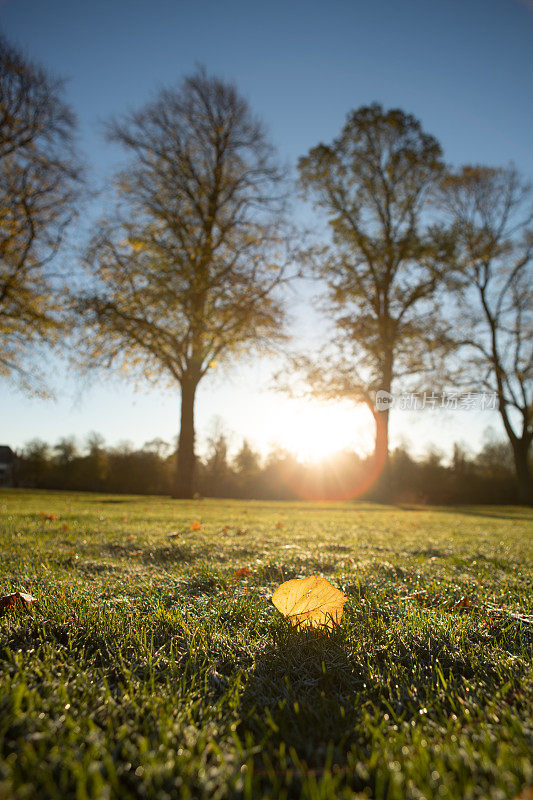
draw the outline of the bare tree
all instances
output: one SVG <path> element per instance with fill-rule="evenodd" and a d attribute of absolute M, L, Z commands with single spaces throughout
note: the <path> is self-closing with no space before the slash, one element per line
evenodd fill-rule
<path fill-rule="evenodd" d="M 331 245 L 310 254 L 311 272 L 327 282 L 327 312 L 334 325 L 333 340 L 318 363 L 307 365 L 307 375 L 320 394 L 329 398 L 345 396 L 368 405 L 376 422 L 376 457 L 386 463 L 388 452 L 389 407 L 376 408 L 374 402 L 376 391 L 390 392 L 402 378 L 413 376 L 428 368 L 436 351 L 446 340 L 445 330 L 434 303 L 435 293 L 442 279 L 442 263 L 447 250 L 447 241 L 427 224 L 427 211 L 430 197 L 441 179 L 443 168 L 441 148 L 433 137 L 425 133 L 417 119 L 397 109 L 387 110 L 376 104 L 351 112 L 339 137 L 329 145 L 319 144 L 299 161 L 300 183 L 304 190 L 327 215 L 332 238 Z"/>
<path fill-rule="evenodd" d="M 531 267 L 533 254 L 533 200 L 530 186 L 520 177 L 514 168 L 493 168 L 482 166 L 466 166 L 445 178 L 442 191 L 442 204 L 450 219 L 452 235 L 456 242 L 455 265 L 458 269 L 460 279 L 455 288 L 458 311 L 457 318 L 460 380 L 474 387 L 496 392 L 500 416 L 513 451 L 516 474 L 521 501 L 533 502 L 533 489 L 529 461 L 529 455 L 533 434 L 533 288 Z"/>
<path fill-rule="evenodd" d="M 283 309 L 276 291 L 284 279 L 283 261 L 281 174 L 263 129 L 233 85 L 207 76 L 202 69 L 177 88 L 163 90 L 151 104 L 109 126 L 110 139 L 122 145 L 132 158 L 127 168 L 116 178 L 117 206 L 113 218 L 99 223 L 86 261 L 95 279 L 93 289 L 80 298 L 78 306 L 86 322 L 87 363 L 117 363 L 157 382 L 164 376 L 181 389 L 181 413 L 175 496 L 192 497 L 195 456 L 194 404 L 197 386 L 214 365 L 254 349 L 264 349 L 282 337 Z"/>
<path fill-rule="evenodd" d="M 0 375 L 17 379 L 21 386 L 28 390 L 45 389 L 31 356 L 36 344 L 55 342 L 63 325 L 61 292 L 53 268 L 53 260 L 63 239 L 66 227 L 72 218 L 79 189 L 81 172 L 73 150 L 74 117 L 62 98 L 62 85 L 39 67 L 26 60 L 21 52 L 0 38 Z"/>

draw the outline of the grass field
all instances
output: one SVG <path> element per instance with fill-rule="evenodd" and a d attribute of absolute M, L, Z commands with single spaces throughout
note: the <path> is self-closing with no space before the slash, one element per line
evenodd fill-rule
<path fill-rule="evenodd" d="M 379 798 L 419 800 L 434 798 L 514 798 L 533 783 L 533 621 L 523 617 L 533 614 L 533 515 L 524 509 L 499 507 L 454 509 L 400 508 L 366 504 L 325 505 L 121 497 L 0 491 L 0 596 L 20 590 L 37 597 L 35 605 L 7 610 L 0 619 L 0 800 L 140 798 Z M 342 623 L 334 633 L 298 632 L 270 603 L 271 592 L 284 580 L 321 573 L 349 596 Z M 235 569 L 249 568 L 249 576 L 235 577 Z"/>

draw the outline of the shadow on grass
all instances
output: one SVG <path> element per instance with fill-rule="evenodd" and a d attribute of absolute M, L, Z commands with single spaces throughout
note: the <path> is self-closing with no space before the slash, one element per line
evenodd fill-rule
<path fill-rule="evenodd" d="M 197 597 L 205 595 L 209 596 L 213 596 L 218 594 L 222 591 L 227 588 L 225 583 L 221 580 L 219 576 L 210 573 L 206 571 L 202 571 L 197 574 L 188 577 L 180 583 L 180 593 L 187 596 L 193 597 Z"/>
<path fill-rule="evenodd" d="M 486 698 L 495 695 L 507 681 L 519 685 L 523 677 L 525 635 L 516 631 L 484 636 L 473 632 L 466 652 L 447 632 L 441 630 L 429 638 L 426 633 L 413 638 L 406 645 L 401 635 L 393 639 L 373 637 L 356 645 L 349 643 L 342 631 L 327 635 L 316 631 L 276 631 L 276 641 L 262 651 L 247 679 L 241 702 L 241 734 L 245 739 L 248 731 L 265 742 L 265 751 L 291 750 L 310 768 L 323 767 L 327 758 L 342 764 L 350 750 L 362 761 L 370 756 L 377 731 L 393 726 L 402 726 L 439 725 L 444 729 L 451 714 L 471 703 L 486 702 Z M 480 672 L 489 687 L 484 699 L 477 698 L 471 682 Z M 257 757 L 258 772 L 266 770 L 262 751 Z M 502 663 L 502 649 L 512 657 Z"/>
<path fill-rule="evenodd" d="M 112 543 L 98 545 L 97 551 L 101 557 L 108 556 L 114 558 L 120 558 L 152 565 L 186 564 L 188 565 L 202 558 L 204 554 L 199 549 L 193 548 L 186 544 L 161 545 L 154 547 L 144 547 L 140 548 L 133 545 L 125 545 Z M 225 560 L 225 556 L 218 554 L 218 560 Z"/>
<path fill-rule="evenodd" d="M 131 504 L 131 499 L 109 499 L 89 499 L 85 502 L 98 505 L 109 504 Z"/>
<path fill-rule="evenodd" d="M 338 756 L 359 738 L 355 728 L 359 706 L 366 702 L 362 699 L 368 687 L 369 677 L 368 666 L 353 653 L 347 652 L 342 635 L 314 632 L 289 631 L 281 633 L 277 642 L 267 647 L 256 660 L 253 671 L 249 674 L 241 700 L 242 734 L 247 729 L 256 736 L 269 738 L 274 745 L 285 743 L 287 749 L 293 748 L 309 767 L 324 763 L 327 748 L 333 743 Z"/>
<path fill-rule="evenodd" d="M 515 521 L 533 521 L 533 512 L 528 514 L 526 507 L 516 507 L 516 511 L 494 505 L 494 512 L 491 507 L 465 506 L 425 506 L 404 504 L 402 503 L 395 506 L 400 510 L 415 512 L 431 512 L 436 511 L 456 515 L 462 515 L 495 519 L 499 519 Z M 508 513 L 502 513 L 505 509 Z"/>

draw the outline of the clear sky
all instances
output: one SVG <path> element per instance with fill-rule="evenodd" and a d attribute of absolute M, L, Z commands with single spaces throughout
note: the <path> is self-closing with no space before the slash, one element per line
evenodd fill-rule
<path fill-rule="evenodd" d="M 163 0 L 0 0 L 0 27 L 9 40 L 23 47 L 28 56 L 68 80 L 65 92 L 80 121 L 80 142 L 96 181 L 103 182 L 120 155 L 101 140 L 101 122 L 114 114 L 142 105 L 159 86 L 176 83 L 202 63 L 212 73 L 234 80 L 257 114 L 264 119 L 283 159 L 292 164 L 312 146 L 337 135 L 349 110 L 376 101 L 413 113 L 442 144 L 448 162 L 500 165 L 513 161 L 526 177 L 533 178 L 533 3 L 529 0 L 332 0 L 321 2 L 312 0 Z M 101 432 L 110 444 L 127 438 L 137 445 L 157 437 L 171 441 L 177 432 L 179 395 L 158 387 L 138 392 L 115 378 L 86 385 L 64 375 L 64 367 L 54 362 L 49 366 L 59 399 L 55 402 L 27 399 L 5 384 L 0 386 L 0 441 L 18 447 L 35 435 L 52 442 L 64 435 L 83 436 L 92 429 Z M 371 436 L 364 413 L 339 408 L 306 417 L 295 403 L 269 391 L 271 364 L 253 361 L 200 385 L 197 416 L 200 441 L 210 432 L 215 416 L 222 419 L 238 444 L 244 434 L 265 450 L 272 441 L 290 444 L 303 436 L 303 424 L 327 429 L 328 418 L 342 418 L 348 429 L 346 444 L 369 443 Z M 469 411 L 446 416 L 431 412 L 395 413 L 392 422 L 392 439 L 409 438 L 419 452 L 429 441 L 446 450 L 455 439 L 477 448 L 488 425 L 500 432 L 499 418 L 489 411 Z M 293 297 L 296 331 L 302 342 L 316 335 L 316 322 L 306 298 Z"/>

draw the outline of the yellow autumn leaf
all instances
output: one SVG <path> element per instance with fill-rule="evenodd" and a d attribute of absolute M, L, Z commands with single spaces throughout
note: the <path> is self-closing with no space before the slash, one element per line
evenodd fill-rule
<path fill-rule="evenodd" d="M 279 586 L 272 596 L 272 602 L 283 615 L 288 617 L 292 624 L 301 628 L 312 627 L 324 627 L 331 630 L 340 622 L 347 596 L 335 587 L 325 578 L 318 576 L 312 576 L 307 578 L 290 580 Z"/>

